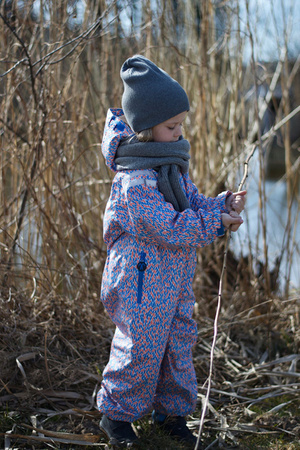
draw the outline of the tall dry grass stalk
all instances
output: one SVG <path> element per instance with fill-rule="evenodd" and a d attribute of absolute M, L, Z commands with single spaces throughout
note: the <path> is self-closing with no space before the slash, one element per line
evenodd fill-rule
<path fill-rule="evenodd" d="M 101 153 L 100 144 L 107 108 L 120 106 L 122 92 L 119 71 L 124 59 L 139 51 L 154 60 L 181 83 L 189 94 L 191 109 L 185 128 L 185 135 L 190 140 L 192 149 L 191 174 L 202 193 L 213 196 L 225 188 L 238 189 L 239 173 L 253 142 L 257 141 L 260 158 L 260 228 L 264 238 L 263 271 L 258 275 L 254 273 L 255 245 L 249 240 L 243 244 L 250 250 L 247 258 L 233 257 L 228 267 L 224 289 L 225 299 L 232 299 L 232 293 L 259 298 L 272 292 L 266 232 L 267 220 L 265 209 L 265 145 L 260 130 L 261 113 L 257 92 L 262 82 L 270 87 L 269 97 L 280 81 L 283 87 L 282 103 L 278 112 L 278 121 L 289 114 L 292 109 L 285 86 L 291 85 L 298 72 L 285 56 L 277 73 L 269 68 L 259 69 L 253 52 L 252 64 L 245 64 L 243 58 L 245 36 L 240 28 L 240 2 L 193 1 L 177 2 L 170 1 L 112 2 L 86 0 L 84 10 L 77 17 L 66 1 L 42 2 L 33 17 L 33 2 L 1 2 L 0 54 L 1 90 L 1 213 L 0 217 L 1 281 L 4 296 L 8 290 L 22 291 L 33 299 L 56 295 L 79 301 L 98 298 L 106 249 L 102 237 L 102 224 L 105 205 L 109 194 L 112 175 L 105 166 Z M 223 241 L 199 253 L 199 271 L 196 278 L 198 300 L 210 312 L 205 299 L 216 297 L 218 277 L 221 273 Z M 287 205 L 291 209 L 296 190 L 288 121 L 283 127 L 287 186 Z M 291 213 L 286 226 L 286 242 L 289 265 L 292 260 L 292 248 L 300 250 Z M 287 268 L 286 296 L 290 290 Z M 247 30 L 251 39 L 253 33 L 249 21 Z M 276 73 L 277 79 L 274 87 L 270 81 Z"/>
<path fill-rule="evenodd" d="M 107 109 L 121 105 L 122 86 L 119 73 L 122 62 L 135 53 L 141 53 L 155 61 L 181 83 L 189 95 L 191 107 L 183 132 L 191 144 L 191 176 L 201 192 L 211 197 L 226 189 L 238 190 L 241 182 L 249 191 L 250 202 L 244 214 L 246 233 L 237 232 L 227 248 L 224 238 L 199 252 L 194 287 L 196 296 L 195 317 L 201 325 L 194 359 L 198 380 L 209 378 L 199 390 L 200 402 L 206 397 L 208 407 L 211 385 L 220 404 L 227 397 L 229 404 L 240 411 L 241 420 L 232 417 L 232 423 L 243 425 L 245 409 L 249 412 L 255 396 L 260 403 L 265 397 L 266 379 L 276 394 L 297 396 L 296 378 L 299 347 L 299 293 L 291 283 L 292 266 L 299 255 L 299 135 L 299 71 L 300 59 L 291 59 L 288 52 L 289 36 L 288 17 L 281 16 L 286 27 L 277 27 L 278 55 L 272 62 L 258 61 L 258 23 L 250 8 L 256 0 L 184 0 L 142 0 L 28 1 L 0 0 L 0 270 L 1 404 L 7 403 L 7 411 L 18 411 L 27 402 L 31 417 L 67 414 L 94 414 L 94 398 L 108 355 L 113 329 L 99 302 L 101 278 L 106 252 L 102 236 L 103 217 L 113 175 L 105 166 L 100 147 Z M 276 248 L 277 261 L 270 249 L 270 229 L 279 227 L 284 213 L 278 210 L 275 224 L 270 221 L 267 189 L 270 163 L 274 161 L 276 144 L 280 151 L 284 167 L 277 182 L 286 185 L 284 233 Z M 226 411 L 223 406 L 217 411 L 210 402 L 210 411 L 216 414 L 220 438 L 226 433 Z M 255 173 L 257 177 L 258 207 L 251 210 L 251 177 Z M 266 110 L 277 113 L 272 128 L 265 127 Z M 277 22 L 275 4 L 271 0 L 271 19 Z M 202 407 L 201 428 L 207 410 Z M 244 57 L 247 46 L 251 54 L 250 59 Z M 74 433 L 74 423 L 69 423 L 69 430 Z M 254 234 L 250 225 L 256 218 Z M 279 279 L 284 289 L 278 291 Z"/>

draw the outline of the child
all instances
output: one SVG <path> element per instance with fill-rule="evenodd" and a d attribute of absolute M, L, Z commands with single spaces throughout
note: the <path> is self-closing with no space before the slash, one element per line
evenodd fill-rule
<path fill-rule="evenodd" d="M 101 299 L 116 328 L 111 349 L 110 359 L 103 373 L 102 385 L 97 398 L 98 408 L 104 414 L 99 425 L 114 446 L 128 447 L 138 438 L 130 424 L 153 410 L 153 421 L 166 430 L 175 438 L 195 445 L 196 438 L 187 427 L 184 417 L 194 411 L 197 398 L 197 384 L 192 359 L 192 349 L 197 337 L 196 323 L 192 318 L 194 302 L 192 283 L 196 262 L 196 249 L 210 244 L 229 227 L 235 232 L 243 221 L 238 215 L 243 210 L 246 191 L 233 194 L 229 192 L 221 194 L 215 198 L 206 198 L 199 192 L 188 176 L 190 143 L 182 137 L 182 123 L 189 110 L 189 101 L 183 88 L 165 72 L 143 56 L 137 55 L 125 61 L 121 69 L 121 76 L 124 86 L 121 109 L 108 110 L 102 145 L 102 150 L 108 166 L 117 173 L 113 182 L 104 220 L 104 239 L 108 248 L 108 253 L 102 281 Z M 235 218 L 229 214 L 235 209 Z"/>

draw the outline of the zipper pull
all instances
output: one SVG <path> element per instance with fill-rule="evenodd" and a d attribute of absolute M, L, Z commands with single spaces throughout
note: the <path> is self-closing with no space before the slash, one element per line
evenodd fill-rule
<path fill-rule="evenodd" d="M 140 304 L 141 302 L 143 289 L 143 285 L 144 273 L 147 267 L 145 260 L 146 253 L 142 252 L 140 258 L 140 260 L 137 265 L 137 268 L 139 272 L 138 277 L 138 288 L 137 303 Z"/>

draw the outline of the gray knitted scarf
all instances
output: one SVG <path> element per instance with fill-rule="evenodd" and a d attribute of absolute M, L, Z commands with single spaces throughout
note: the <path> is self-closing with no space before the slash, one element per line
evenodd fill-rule
<path fill-rule="evenodd" d="M 181 212 L 190 207 L 189 202 L 179 180 L 179 172 L 188 173 L 190 154 L 189 156 L 190 145 L 188 141 L 182 138 L 175 142 L 140 142 L 134 135 L 121 142 L 116 154 L 115 161 L 117 170 L 134 170 L 153 169 L 157 171 L 158 175 L 158 189 L 164 196 L 165 200 L 173 205 L 175 210 Z"/>

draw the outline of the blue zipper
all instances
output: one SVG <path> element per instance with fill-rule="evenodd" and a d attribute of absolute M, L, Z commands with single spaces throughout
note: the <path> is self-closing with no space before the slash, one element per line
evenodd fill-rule
<path fill-rule="evenodd" d="M 146 253 L 142 252 L 141 251 L 140 260 L 137 265 L 137 268 L 139 272 L 138 275 L 138 284 L 137 303 L 140 304 L 141 302 L 143 289 L 143 285 L 144 273 L 147 267 L 145 260 Z"/>

